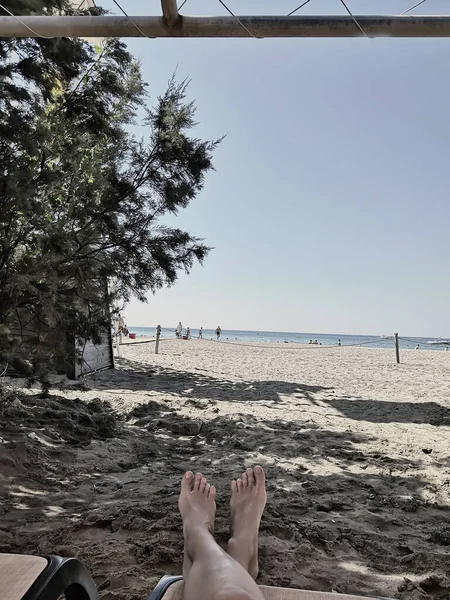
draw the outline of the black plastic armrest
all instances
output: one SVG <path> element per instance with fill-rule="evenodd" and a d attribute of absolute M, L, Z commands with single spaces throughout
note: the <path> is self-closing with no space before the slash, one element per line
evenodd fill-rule
<path fill-rule="evenodd" d="M 98 600 L 98 594 L 94 583 L 85 566 L 78 560 L 74 558 L 64 558 L 52 555 L 43 557 L 49 562 L 47 566 L 22 598 L 22 600 L 57 600 L 64 594 L 67 600 Z"/>
<path fill-rule="evenodd" d="M 174 583 L 183 579 L 183 576 L 163 576 L 160 580 L 146 600 L 162 600 L 163 597 L 168 588 Z"/>

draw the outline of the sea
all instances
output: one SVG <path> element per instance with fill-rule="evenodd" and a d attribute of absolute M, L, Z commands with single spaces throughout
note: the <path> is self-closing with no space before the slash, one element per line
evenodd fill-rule
<path fill-rule="evenodd" d="M 236 343 L 243 342 L 303 344 L 308 344 L 310 340 L 324 346 L 337 346 L 340 340 L 342 346 L 362 346 L 378 348 L 394 348 L 394 336 L 386 336 L 355 335 L 339 334 L 328 334 L 308 332 L 303 333 L 289 332 L 230 330 L 223 329 L 220 340 L 224 342 L 232 342 Z M 414 349 L 418 344 L 420 349 L 435 351 L 446 351 L 449 346 L 437 345 L 431 345 L 427 342 L 437 339 L 432 337 L 425 338 L 421 337 L 403 336 L 399 335 L 399 348 Z M 138 336 L 155 337 L 157 328 L 152 327 L 128 326 L 130 332 Z M 175 338 L 175 327 L 162 327 L 162 338 Z M 216 339 L 215 330 L 203 329 L 203 339 Z M 198 329 L 191 328 L 191 336 L 194 338 L 198 336 Z"/>

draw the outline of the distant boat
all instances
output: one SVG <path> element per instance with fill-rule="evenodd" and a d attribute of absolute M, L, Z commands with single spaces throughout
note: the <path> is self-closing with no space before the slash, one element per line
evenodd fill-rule
<path fill-rule="evenodd" d="M 446 338 L 438 338 L 440 339 L 429 341 L 427 341 L 427 344 L 436 345 L 450 345 L 450 339 Z"/>
<path fill-rule="evenodd" d="M 380 338 L 381 339 L 383 339 L 392 340 L 394 336 L 385 335 L 381 335 Z"/>

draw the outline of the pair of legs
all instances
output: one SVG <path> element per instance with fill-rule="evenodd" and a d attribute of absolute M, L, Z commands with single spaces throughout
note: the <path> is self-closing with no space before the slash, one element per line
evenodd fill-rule
<path fill-rule="evenodd" d="M 183 522 L 184 542 L 184 561 L 183 566 L 184 588 L 184 600 L 265 600 L 255 581 L 258 571 L 258 535 L 260 522 L 266 501 L 265 478 L 263 470 L 260 465 L 246 470 L 238 480 L 232 481 L 231 512 L 231 533 L 226 552 L 217 544 L 213 536 L 216 507 L 215 501 L 216 489 L 199 473 L 187 472 L 182 479 L 179 506 Z"/>

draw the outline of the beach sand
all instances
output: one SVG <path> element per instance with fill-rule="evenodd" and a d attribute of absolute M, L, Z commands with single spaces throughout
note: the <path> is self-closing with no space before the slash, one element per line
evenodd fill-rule
<path fill-rule="evenodd" d="M 0 408 L 0 452 L 1 484 L 0 551 L 75 555 L 85 561 L 100 588 L 102 600 L 143 600 L 162 574 L 180 574 L 182 558 L 182 530 L 177 508 L 178 483 L 185 469 L 200 470 L 218 487 L 217 540 L 225 545 L 228 533 L 230 482 L 248 465 L 261 464 L 268 473 L 268 504 L 261 526 L 260 547 L 261 570 L 259 583 L 414 600 L 448 600 L 450 588 L 450 352 L 402 351 L 400 365 L 395 364 L 394 349 L 304 347 L 292 344 L 232 344 L 195 340 L 162 340 L 159 355 L 154 355 L 154 343 L 122 346 L 117 370 L 101 372 L 76 385 L 65 381 L 46 398 L 38 399 L 30 389 L 18 401 L 16 392 L 4 392 Z"/>

